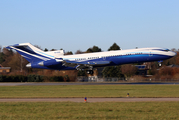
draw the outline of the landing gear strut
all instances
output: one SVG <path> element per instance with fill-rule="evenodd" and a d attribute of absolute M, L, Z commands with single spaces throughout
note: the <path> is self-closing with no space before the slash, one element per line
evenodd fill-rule
<path fill-rule="evenodd" d="M 158 63 L 159 67 L 161 67 L 161 62 Z"/>

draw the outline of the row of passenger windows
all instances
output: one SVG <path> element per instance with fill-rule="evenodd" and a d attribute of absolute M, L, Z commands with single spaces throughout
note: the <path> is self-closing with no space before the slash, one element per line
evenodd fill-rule
<path fill-rule="evenodd" d="M 87 58 L 83 58 L 75 59 L 76 60 L 86 60 L 89 59 L 87 60 L 92 59 L 98 59 L 100 57 L 91 57 Z M 111 57 L 118 56 L 125 56 L 123 55 L 111 55 L 109 56 L 102 56 L 101 58 Z M 143 54 L 141 53 L 136 53 L 132 54 L 124 54 L 127 55 L 134 55 Z"/>
<path fill-rule="evenodd" d="M 75 59 L 76 60 L 80 60 L 93 59 L 98 59 L 100 57 L 91 57 L 87 58 L 83 58 Z"/>

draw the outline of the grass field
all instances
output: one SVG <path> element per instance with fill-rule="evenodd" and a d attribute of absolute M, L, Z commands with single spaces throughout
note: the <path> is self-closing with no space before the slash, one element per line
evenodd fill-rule
<path fill-rule="evenodd" d="M 73 97 L 126 97 L 127 93 L 129 93 L 131 98 L 132 97 L 179 97 L 179 85 L 68 85 L 64 86 L 0 86 L 0 98 L 44 98 Z"/>
<path fill-rule="evenodd" d="M 87 119 L 91 120 L 94 119 L 119 119 L 124 120 L 122 119 L 129 120 L 175 120 L 179 119 L 179 102 L 112 102 L 90 103 L 84 103 L 62 102 L 5 102 L 0 104 L 0 120 L 27 120 L 25 119 L 32 120 L 39 120 L 68 119 L 82 119 L 80 120 Z M 74 97 L 126 97 L 127 93 L 129 93 L 131 97 L 179 97 L 179 85 L 72 85 L 66 86 L 0 86 L 0 98 L 41 98 Z"/>
<path fill-rule="evenodd" d="M 133 102 L 125 103 L 121 102 L 89 103 L 82 103 L 62 102 L 41 102 L 37 103 L 0 103 L 0 120 L 13 120 L 37 120 L 41 119 L 39 120 L 67 119 L 91 119 L 89 120 L 96 119 L 119 119 L 124 120 L 122 119 L 133 120 L 175 120 L 179 119 L 179 113 L 178 115 L 179 107 L 179 102 Z"/>

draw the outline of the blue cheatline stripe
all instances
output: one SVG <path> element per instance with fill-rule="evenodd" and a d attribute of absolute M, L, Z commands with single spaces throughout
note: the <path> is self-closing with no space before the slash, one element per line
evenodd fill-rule
<path fill-rule="evenodd" d="M 36 51 L 44 55 L 54 58 L 54 56 L 48 54 L 42 53 L 44 52 Z"/>
<path fill-rule="evenodd" d="M 32 63 L 32 62 L 36 62 L 44 60 L 37 57 L 33 56 L 29 54 L 27 54 L 18 50 L 16 50 L 17 52 L 23 56 L 24 56 L 24 58 L 28 60 L 28 61 Z"/>

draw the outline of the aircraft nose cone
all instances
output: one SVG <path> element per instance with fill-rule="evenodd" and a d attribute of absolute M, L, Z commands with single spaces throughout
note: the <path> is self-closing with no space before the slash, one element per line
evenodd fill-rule
<path fill-rule="evenodd" d="M 169 53 L 172 55 L 170 56 L 174 56 L 178 53 L 174 52 Z"/>
<path fill-rule="evenodd" d="M 174 56 L 178 54 L 176 52 L 172 53 L 174 54 Z"/>

